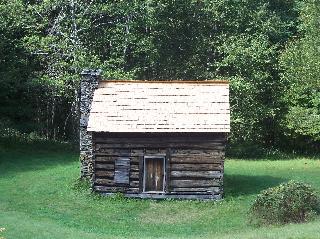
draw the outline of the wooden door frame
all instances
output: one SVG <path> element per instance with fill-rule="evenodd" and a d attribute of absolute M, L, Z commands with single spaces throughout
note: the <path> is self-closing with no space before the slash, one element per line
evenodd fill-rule
<path fill-rule="evenodd" d="M 143 156 L 143 183 L 142 192 L 145 193 L 165 193 L 166 185 L 166 155 L 149 155 L 151 156 L 146 155 L 148 156 Z M 163 161 L 163 184 L 162 191 L 145 191 L 146 181 L 146 159 L 162 159 Z"/>

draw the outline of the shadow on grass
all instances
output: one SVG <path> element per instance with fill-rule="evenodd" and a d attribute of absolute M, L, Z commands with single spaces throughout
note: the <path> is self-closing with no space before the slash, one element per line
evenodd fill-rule
<path fill-rule="evenodd" d="M 287 180 L 285 178 L 281 178 L 269 176 L 259 176 L 237 175 L 231 175 L 225 174 L 224 179 L 224 192 L 225 198 L 231 197 L 235 197 L 239 196 L 256 194 L 265 189 L 276 186 L 285 181 Z"/>
<path fill-rule="evenodd" d="M 78 153 L 74 149 L 72 145 L 66 143 L 50 142 L 43 141 L 29 142 L 18 140 L 6 139 L 0 138 L 0 177 L 15 174 L 21 172 L 27 171 L 42 170 L 46 168 L 58 165 L 63 165 L 72 163 L 77 160 Z"/>
<path fill-rule="evenodd" d="M 305 157 L 312 159 L 320 158 L 320 152 L 319 148 L 317 149 L 301 150 L 295 149 L 297 150 L 282 149 L 282 150 L 275 148 L 268 148 L 258 144 L 242 143 L 236 144 L 232 143 L 227 144 L 226 156 L 229 158 L 241 159 L 250 160 L 287 160 Z"/>

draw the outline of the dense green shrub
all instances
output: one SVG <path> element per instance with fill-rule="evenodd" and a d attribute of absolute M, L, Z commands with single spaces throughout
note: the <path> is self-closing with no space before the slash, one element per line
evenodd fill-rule
<path fill-rule="evenodd" d="M 309 185 L 300 182 L 290 181 L 288 183 L 284 183 L 276 187 L 270 188 L 261 192 L 257 197 L 250 209 L 250 216 L 251 222 L 262 224 L 281 224 L 294 222 L 295 223 L 307 221 L 320 212 L 320 200 L 314 189 Z"/>

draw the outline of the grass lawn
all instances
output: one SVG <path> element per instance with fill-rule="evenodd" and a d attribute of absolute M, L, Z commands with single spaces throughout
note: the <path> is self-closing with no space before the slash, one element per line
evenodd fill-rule
<path fill-rule="evenodd" d="M 305 224 L 255 228 L 247 223 L 247 211 L 256 194 L 261 190 L 292 179 L 300 180 L 309 183 L 320 191 L 320 159 L 297 158 L 290 160 L 227 160 L 225 166 L 225 199 L 219 202 L 134 200 L 103 198 L 91 195 L 85 190 L 75 189 L 74 185 L 79 174 L 78 154 L 62 145 L 32 144 L 20 144 L 1 140 L 0 149 L 0 227 L 6 228 L 5 232 L 0 232 L 0 237 L 19 239 L 36 238 L 163 238 L 299 238 L 320 238 L 320 219 Z"/>

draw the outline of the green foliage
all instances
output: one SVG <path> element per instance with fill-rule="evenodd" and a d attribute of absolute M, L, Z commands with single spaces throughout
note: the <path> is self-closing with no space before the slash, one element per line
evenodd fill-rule
<path fill-rule="evenodd" d="M 317 1 L 308 2 L 292 0 L 280 1 L 254 0 L 187 1 L 147 0 L 102 1 L 68 0 L 39 1 L 5 0 L 0 3 L 0 75 L 1 121 L 9 121 L 17 130 L 27 133 L 35 132 L 42 137 L 49 139 L 78 139 L 78 94 L 79 74 L 83 68 L 99 68 L 103 70 L 105 79 L 182 79 L 229 79 L 231 84 L 231 142 L 243 142 L 258 143 L 266 147 L 277 147 L 286 145 L 294 137 L 303 145 L 306 140 L 315 145 L 319 140 L 319 92 L 317 83 L 319 74 L 318 53 L 319 38 L 318 15 L 319 5 Z"/>
<path fill-rule="evenodd" d="M 76 191 L 83 192 L 89 192 L 87 191 L 91 188 L 90 181 L 87 179 L 83 179 L 80 178 L 76 179 L 72 186 L 72 189 Z"/>
<path fill-rule="evenodd" d="M 283 120 L 283 125 L 288 136 L 298 141 L 302 138 L 306 138 L 308 142 L 319 142 L 320 138 L 320 62 L 320 52 L 319 48 L 320 42 L 320 5 L 318 1 L 310 1 L 301 3 L 300 30 L 302 38 L 292 41 L 284 52 L 281 57 L 281 63 L 283 70 L 282 78 L 286 82 L 287 88 L 283 98 L 284 101 L 288 107 L 287 112 Z"/>
<path fill-rule="evenodd" d="M 295 134 L 299 135 L 303 135 L 310 136 L 312 140 L 316 141 L 320 141 L 320 112 L 318 109 L 319 107 L 310 108 L 306 107 L 296 106 L 292 106 L 286 116 L 287 127 L 288 129 L 293 131 Z M 320 100 L 320 95 L 319 98 Z"/>
<path fill-rule="evenodd" d="M 300 154 L 295 153 L 297 152 L 293 152 L 287 153 L 289 152 L 282 151 L 277 148 L 268 147 L 264 147 L 261 145 L 254 144 L 243 142 L 245 143 L 241 143 L 237 142 L 238 143 L 229 143 L 227 146 L 226 152 L 226 156 L 231 158 L 246 159 L 262 159 L 260 160 L 267 159 L 272 160 L 287 159 L 291 159 L 296 157 Z"/>
<path fill-rule="evenodd" d="M 300 182 L 290 181 L 276 187 L 270 188 L 261 192 L 255 200 L 250 210 L 252 221 L 259 224 L 278 224 L 306 222 L 312 218 L 316 214 L 320 213 L 320 199 L 315 190 L 309 185 Z"/>

